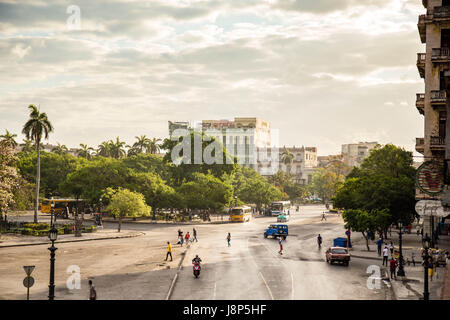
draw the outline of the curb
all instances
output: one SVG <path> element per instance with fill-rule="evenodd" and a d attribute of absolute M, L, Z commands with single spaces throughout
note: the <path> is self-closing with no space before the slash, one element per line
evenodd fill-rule
<path fill-rule="evenodd" d="M 350 253 L 350 256 L 355 258 L 368 259 L 380 261 L 380 258 L 378 257 L 374 257 L 362 256 L 354 255 Z"/>
<path fill-rule="evenodd" d="M 178 278 L 178 275 L 182 268 L 182 265 L 185 258 L 189 249 L 190 249 L 190 245 L 184 252 L 182 257 L 179 263 L 177 273 L 176 273 L 172 282 L 165 300 L 170 300 L 171 294 L 172 296 L 173 289 L 175 285 Z"/>
<path fill-rule="evenodd" d="M 90 241 L 105 240 L 118 239 L 131 238 L 141 236 L 145 234 L 146 233 L 139 232 L 138 234 L 122 236 L 108 237 L 99 238 L 87 239 L 67 240 L 63 240 L 55 242 L 56 243 L 64 243 L 79 242 Z M 17 247 L 30 246 L 43 245 L 47 245 L 50 243 L 48 242 L 40 242 L 38 243 L 28 243 L 24 244 L 4 245 L 0 245 L 0 249 L 2 248 Z"/>

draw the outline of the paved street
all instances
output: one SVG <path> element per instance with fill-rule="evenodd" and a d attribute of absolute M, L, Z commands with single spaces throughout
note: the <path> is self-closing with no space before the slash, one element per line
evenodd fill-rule
<path fill-rule="evenodd" d="M 366 269 L 374 261 L 354 258 L 349 267 L 326 264 L 324 257 L 325 246 L 332 244 L 332 239 L 343 234 L 343 222 L 339 215 L 327 214 L 327 221 L 320 221 L 323 206 L 300 206 L 300 212 L 292 212 L 292 220 L 288 222 L 290 235 L 284 243 L 284 253 L 280 257 L 278 242 L 272 239 L 264 239 L 263 232 L 265 227 L 277 219 L 270 217 L 257 218 L 246 224 L 204 224 L 197 227 L 199 242 L 189 246 L 170 299 L 389 299 L 389 291 L 383 287 L 379 290 L 369 290 L 366 285 L 367 278 Z M 56 244 L 56 299 L 88 299 L 87 279 L 93 279 L 100 299 L 165 299 L 186 247 L 174 244 L 174 262 L 164 262 L 167 240 L 175 244 L 178 229 L 192 232 L 192 225 L 185 226 L 158 224 L 131 224 L 123 224 L 123 230 L 144 232 L 142 236 L 133 238 Z M 28 247 L 0 248 L 2 259 L 0 263 L 0 299 L 24 299 L 27 293 L 21 282 L 25 276 L 22 265 L 37 265 L 33 275 L 36 281 L 30 292 L 31 299 L 46 299 L 48 294 L 49 264 L 49 252 L 46 245 Z M 68 290 L 65 284 L 69 275 L 65 270 L 71 265 L 79 265 L 81 272 L 81 290 Z M 196 253 L 203 259 L 201 276 L 197 279 L 193 278 L 191 262 Z M 324 241 L 322 250 L 318 251 L 316 239 L 318 232 L 322 235 Z M 227 247 L 225 236 L 231 232 L 231 247 Z M 105 223 L 105 229 L 113 229 L 118 226 L 114 223 Z"/>

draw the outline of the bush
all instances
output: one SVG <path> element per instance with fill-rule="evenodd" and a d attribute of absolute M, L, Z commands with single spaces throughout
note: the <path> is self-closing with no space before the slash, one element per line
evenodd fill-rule
<path fill-rule="evenodd" d="M 36 230 L 43 230 L 50 229 L 50 225 L 47 223 L 27 223 L 23 225 L 26 228 L 28 228 Z"/>

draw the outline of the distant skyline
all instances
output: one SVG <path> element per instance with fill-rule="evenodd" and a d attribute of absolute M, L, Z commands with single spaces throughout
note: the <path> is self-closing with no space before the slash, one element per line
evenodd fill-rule
<path fill-rule="evenodd" d="M 7 130 L 18 135 L 17 141 L 22 142 L 22 126 L 28 118 L 28 104 L 40 105 L 41 112 L 46 112 L 56 131 L 50 135 L 49 143 L 77 147 L 82 143 L 94 146 L 118 136 L 130 145 L 138 135 L 163 138 L 168 137 L 168 121 L 182 121 L 210 119 L 232 119 L 236 117 L 257 117 L 270 122 L 272 128 L 280 129 L 280 145 L 317 147 L 319 155 L 340 154 L 342 144 L 370 141 L 395 144 L 415 153 L 415 138 L 424 136 L 423 119 L 415 107 L 415 95 L 424 91 L 424 84 L 417 71 L 416 60 L 418 52 L 424 52 L 417 29 L 417 16 L 425 12 L 420 0 L 223 0 L 99 1 L 30 0 L 26 1 L 0 0 L 0 134 Z M 74 27 L 73 10 L 67 10 L 74 3 L 80 10 L 80 24 Z"/>

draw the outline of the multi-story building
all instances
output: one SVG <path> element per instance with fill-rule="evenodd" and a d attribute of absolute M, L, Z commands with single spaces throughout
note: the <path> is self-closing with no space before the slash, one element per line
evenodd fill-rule
<path fill-rule="evenodd" d="M 416 107 L 419 113 L 424 116 L 424 137 L 416 138 L 416 151 L 423 154 L 425 162 L 430 161 L 435 161 L 443 164 L 445 159 L 447 114 L 447 92 L 449 88 L 450 64 L 450 0 L 422 0 L 422 3 L 426 10 L 425 14 L 419 16 L 418 23 L 418 29 L 420 36 L 421 42 L 427 46 L 425 52 L 417 53 L 417 66 L 420 77 L 424 79 L 425 87 L 425 92 L 416 94 Z M 428 192 L 421 186 L 416 189 L 416 200 L 422 200 L 431 199 L 438 200 L 442 200 L 442 196 L 438 193 L 434 194 Z M 430 219 L 424 219 L 424 232 L 431 235 L 434 228 L 433 225 L 438 222 L 438 218 L 434 217 Z M 433 173 L 428 170 L 428 175 L 427 180 Z M 442 171 L 435 174 L 443 175 Z M 428 183 L 434 179 L 430 178 Z"/>
<path fill-rule="evenodd" d="M 343 161 L 347 166 L 352 167 L 359 167 L 364 159 L 368 156 L 370 152 L 378 143 L 376 142 L 359 142 L 361 143 L 350 144 L 346 144 L 342 145 L 342 153 Z"/>
<path fill-rule="evenodd" d="M 305 185 L 311 182 L 314 171 L 318 167 L 317 147 L 283 147 L 278 149 L 279 153 L 279 170 L 280 170 L 293 175 L 294 181 L 302 185 Z M 293 162 L 287 162 L 283 161 L 283 156 L 288 150 L 293 156 Z"/>

